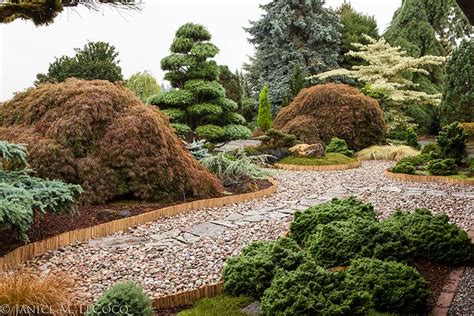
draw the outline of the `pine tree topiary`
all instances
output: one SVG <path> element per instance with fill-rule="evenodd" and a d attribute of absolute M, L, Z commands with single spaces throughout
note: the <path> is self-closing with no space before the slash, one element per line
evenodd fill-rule
<path fill-rule="evenodd" d="M 158 106 L 168 114 L 174 113 L 169 116 L 176 130 L 181 136 L 189 137 L 188 133 L 183 136 L 182 132 L 196 131 L 199 138 L 205 138 L 209 141 L 229 140 L 229 135 L 237 135 L 238 139 L 242 134 L 225 133 L 225 125 L 241 125 L 244 130 L 245 119 L 240 114 L 236 113 L 238 106 L 236 102 L 227 98 L 225 88 L 218 82 L 220 71 L 219 66 L 212 59 L 220 50 L 210 42 L 212 36 L 203 25 L 189 23 L 182 26 L 177 30 L 175 38 L 171 46 L 172 54 L 162 59 L 161 67 L 166 73 L 164 78 L 170 82 L 174 90 L 154 96 L 150 99 L 150 103 Z M 187 129 L 183 124 L 189 127 Z"/>
<path fill-rule="evenodd" d="M 265 85 L 260 93 L 259 100 L 258 112 L 257 121 L 257 127 L 261 130 L 265 132 L 271 128 L 272 126 L 272 118 L 271 107 L 268 96 L 269 92 L 269 86 Z"/>
<path fill-rule="evenodd" d="M 440 116 L 442 125 L 456 121 L 465 122 L 474 122 L 474 40 L 470 40 L 464 40 L 452 54 L 451 58 L 448 60 L 444 79 L 443 96 L 440 108 Z"/>
<path fill-rule="evenodd" d="M 375 39 L 379 38 L 377 23 L 374 17 L 362 14 L 354 10 L 351 4 L 344 2 L 336 12 L 340 15 L 341 25 L 342 23 L 341 36 L 340 63 L 339 63 L 342 68 L 350 68 L 355 65 L 360 65 L 363 60 L 346 55 L 353 47 L 352 43 L 367 44 L 367 41 L 363 35 L 364 34 L 369 36 Z"/>
<path fill-rule="evenodd" d="M 340 26 L 339 19 L 336 13 L 324 7 L 324 1 L 320 0 L 297 1 L 291 0 L 274 0 L 262 6 L 264 14 L 260 20 L 251 22 L 251 26 L 245 30 L 251 34 L 250 42 L 256 46 L 256 63 L 259 73 L 259 82 L 270 84 L 270 99 L 273 105 L 273 112 L 276 112 L 289 88 L 289 79 L 293 73 L 295 65 L 300 65 L 304 74 L 313 75 L 337 67 L 337 63 L 340 35 L 338 30 Z"/>
<path fill-rule="evenodd" d="M 82 194 L 82 188 L 78 185 L 72 185 L 56 180 L 46 180 L 31 176 L 32 170 L 26 169 L 27 163 L 27 152 L 25 146 L 13 144 L 5 141 L 0 141 L 0 231 L 10 229 L 20 239 L 24 241 L 28 241 L 27 232 L 33 223 L 34 215 L 35 212 L 45 213 L 46 211 L 57 212 L 65 211 L 74 212 L 76 208 L 76 199 L 81 192 Z"/>

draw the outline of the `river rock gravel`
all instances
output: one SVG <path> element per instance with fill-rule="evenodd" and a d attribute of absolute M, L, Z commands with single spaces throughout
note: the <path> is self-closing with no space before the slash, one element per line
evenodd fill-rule
<path fill-rule="evenodd" d="M 70 246 L 44 254 L 27 263 L 28 267 L 44 271 L 64 271 L 76 280 L 77 297 L 85 303 L 91 302 L 116 282 L 132 280 L 141 284 L 149 296 L 154 298 L 214 283 L 220 280 L 222 268 L 226 258 L 239 254 L 242 248 L 255 240 L 271 240 L 285 234 L 288 230 L 294 211 L 329 200 L 334 197 L 346 197 L 354 195 L 365 201 L 373 203 L 380 219 L 385 218 L 398 208 L 409 210 L 421 207 L 430 208 L 436 213 L 444 212 L 450 216 L 452 222 L 467 230 L 474 221 L 474 186 L 402 182 L 386 178 L 382 173 L 394 163 L 369 161 L 363 163 L 361 168 L 342 171 L 316 172 L 275 170 L 271 172 L 279 184 L 278 191 L 271 197 L 222 207 L 199 210 L 163 219 L 103 238 Z"/>

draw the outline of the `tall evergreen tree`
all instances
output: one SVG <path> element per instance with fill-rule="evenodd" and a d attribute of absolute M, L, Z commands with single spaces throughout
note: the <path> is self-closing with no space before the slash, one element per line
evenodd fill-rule
<path fill-rule="evenodd" d="M 374 17 L 362 14 L 354 10 L 350 3 L 344 2 L 337 11 L 340 16 L 342 26 L 341 33 L 340 64 L 341 68 L 349 68 L 355 65 L 359 65 L 362 61 L 354 58 L 349 55 L 346 55 L 349 51 L 354 49 L 352 43 L 368 44 L 363 35 L 365 34 L 375 39 L 379 38 L 377 23 Z"/>
<path fill-rule="evenodd" d="M 226 96 L 230 99 L 237 103 L 240 107 L 242 99 L 242 91 L 241 87 L 240 80 L 238 73 L 232 73 L 229 68 L 229 67 L 224 65 L 220 65 L 219 68 L 220 68 L 219 81 L 224 88 L 226 92 Z"/>
<path fill-rule="evenodd" d="M 440 118 L 443 125 L 451 123 L 455 121 L 466 122 L 474 122 L 474 40 L 464 40 L 460 45 L 453 53 L 447 64 L 444 82 L 444 88 L 442 102 L 440 108 Z"/>
<path fill-rule="evenodd" d="M 424 0 L 404 0 L 400 9 L 396 12 L 392 21 L 386 32 L 383 35 L 392 46 L 399 46 L 411 56 L 417 58 L 427 55 L 442 56 L 447 54 L 436 37 L 436 32 L 429 19 L 428 11 L 427 11 Z M 413 81 L 420 85 L 420 90 L 429 93 L 437 93 L 441 92 L 442 74 L 441 67 L 432 67 L 428 76 L 421 74 L 413 74 Z"/>
<path fill-rule="evenodd" d="M 260 130 L 265 132 L 272 127 L 272 120 L 271 105 L 268 97 L 269 91 L 269 87 L 268 85 L 264 85 L 259 97 L 258 113 L 257 120 L 257 126 Z"/>
<path fill-rule="evenodd" d="M 164 78 L 169 81 L 174 90 L 150 98 L 150 103 L 158 106 L 170 117 L 173 126 L 181 136 L 190 136 L 191 132 L 196 132 L 198 137 L 214 141 L 243 138 L 247 137 L 251 132 L 244 126 L 246 122 L 244 117 L 236 112 L 238 107 L 237 103 L 227 98 L 224 87 L 219 83 L 219 66 L 211 59 L 219 52 L 218 48 L 210 42 L 212 36 L 203 25 L 189 23 L 182 26 L 177 30 L 175 38 L 171 46 L 171 54 L 161 60 L 161 67 L 166 73 Z"/>
<path fill-rule="evenodd" d="M 339 49 L 340 35 L 338 31 L 340 24 L 337 14 L 329 9 L 323 8 L 324 0 L 274 0 L 260 7 L 264 10 L 264 14 L 259 21 L 251 22 L 251 27 L 246 29 L 251 36 L 249 41 L 256 46 L 256 56 L 260 82 L 267 82 L 270 86 L 270 92 L 271 100 L 275 107 L 279 106 L 283 97 L 288 92 L 289 79 L 293 72 L 295 65 L 299 63 L 304 74 L 313 75 L 337 67 L 337 61 Z"/>

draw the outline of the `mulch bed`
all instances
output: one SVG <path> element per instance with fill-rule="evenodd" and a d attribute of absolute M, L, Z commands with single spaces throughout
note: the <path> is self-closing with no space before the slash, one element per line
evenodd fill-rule
<path fill-rule="evenodd" d="M 126 202 L 116 202 L 111 204 L 90 206 L 91 205 L 79 206 L 77 214 L 62 214 L 48 213 L 41 215 L 36 213 L 34 222 L 28 233 L 29 242 L 36 242 L 65 232 L 89 227 L 104 223 L 112 220 L 98 219 L 98 213 L 105 209 L 113 211 L 127 211 L 129 216 L 133 216 L 169 206 L 179 204 L 179 202 L 169 204 L 149 203 L 145 203 L 132 201 Z M 6 230 L 0 233 L 0 257 L 25 244 L 16 239 L 10 231 Z M 272 185 L 268 180 L 257 180 L 253 183 L 261 190 L 271 187 Z M 234 194 L 241 194 L 236 187 L 235 191 L 232 187 L 225 187 L 226 190 Z M 185 202 L 190 202 L 193 200 L 188 200 Z"/>
<path fill-rule="evenodd" d="M 418 259 L 412 263 L 422 276 L 429 284 L 430 294 L 428 298 L 428 304 L 429 310 L 432 310 L 435 306 L 438 298 L 442 291 L 443 287 L 447 281 L 450 273 L 454 267 L 448 265 L 431 262 L 424 260 Z"/>

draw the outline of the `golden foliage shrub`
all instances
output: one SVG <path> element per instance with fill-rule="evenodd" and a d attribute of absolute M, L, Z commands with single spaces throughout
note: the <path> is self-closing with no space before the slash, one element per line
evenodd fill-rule
<path fill-rule="evenodd" d="M 377 100 L 364 95 L 355 88 L 348 85 L 330 84 L 316 85 L 302 90 L 290 105 L 279 111 L 274 121 L 274 128 L 296 135 L 305 143 L 315 143 L 321 141 L 327 144 L 334 136 L 345 140 L 351 149 L 359 150 L 377 144 L 385 144 L 386 128 L 383 113 Z"/>
<path fill-rule="evenodd" d="M 99 204 L 121 197 L 134 198 L 144 200 L 166 202 L 195 198 L 204 198 L 217 196 L 221 190 L 219 183 L 185 148 L 170 126 L 168 119 L 157 109 L 144 104 L 129 90 L 117 84 L 99 80 L 91 81 L 69 79 L 63 83 L 41 85 L 18 94 L 11 100 L 4 103 L 0 108 L 0 139 L 27 144 L 30 164 L 40 177 L 62 180 L 71 183 L 81 184 L 85 191 L 81 199 L 83 203 Z"/>

